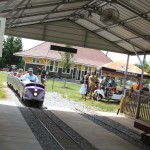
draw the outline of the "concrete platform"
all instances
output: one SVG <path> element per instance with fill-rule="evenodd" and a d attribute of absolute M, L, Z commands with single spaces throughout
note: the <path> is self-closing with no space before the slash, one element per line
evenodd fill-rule
<path fill-rule="evenodd" d="M 18 108 L 17 107 L 14 102 L 2 101 L 0 99 L 0 150 L 42 150 L 41 146 L 40 145 L 27 124 Z"/>
<path fill-rule="evenodd" d="M 33 134 L 29 126 L 28 126 L 21 113 L 14 102 L 4 101 L 0 101 L 0 150 L 42 150 L 42 148 Z M 94 145 L 94 146 L 100 150 L 113 150 L 111 149 L 120 150 L 139 150 L 139 148 L 124 140 L 112 133 L 92 122 L 75 112 L 69 109 L 65 109 L 61 107 L 48 107 L 54 114 L 62 120 L 69 126 L 72 128 L 88 141 Z M 124 118 L 120 119 L 111 113 L 102 113 L 100 114 L 114 119 L 115 119 L 128 126 L 131 127 L 131 120 L 128 120 Z"/>
<path fill-rule="evenodd" d="M 69 126 L 72 128 L 88 141 L 94 145 L 94 146 L 100 150 L 138 150 L 141 149 L 132 144 L 124 140 L 116 135 L 112 133 L 100 126 L 92 122 L 75 112 L 69 109 L 65 109 L 53 107 L 48 107 L 48 109 L 49 109 L 58 117 Z M 126 121 L 126 124 L 130 126 L 131 126 L 131 122 L 129 125 L 128 121 L 130 120 L 127 120 L 123 122 L 124 126 Z M 123 119 L 125 120 L 125 118 Z M 107 114 L 108 116 L 108 113 Z"/>

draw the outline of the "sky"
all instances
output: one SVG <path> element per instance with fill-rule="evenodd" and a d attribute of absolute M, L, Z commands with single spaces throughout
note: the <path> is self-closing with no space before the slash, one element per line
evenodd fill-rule
<path fill-rule="evenodd" d="M 23 50 L 27 50 L 40 44 L 44 42 L 42 41 L 27 39 L 23 38 L 22 40 L 23 44 Z M 127 55 L 118 53 L 108 52 L 108 55 L 107 55 L 112 61 L 116 61 L 123 60 L 126 62 L 127 60 Z M 137 56 L 130 56 L 129 59 L 129 63 L 132 64 L 140 64 L 140 62 Z M 146 61 L 149 62 L 150 60 L 150 55 L 147 55 L 146 57 Z M 143 60 L 143 56 L 140 56 L 141 61 Z M 106 51 L 101 51 L 105 54 L 106 54 Z"/>

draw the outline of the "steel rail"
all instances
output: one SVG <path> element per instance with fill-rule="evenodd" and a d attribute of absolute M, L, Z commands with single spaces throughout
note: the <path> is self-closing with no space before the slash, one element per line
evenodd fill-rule
<path fill-rule="evenodd" d="M 76 143 L 81 149 L 85 150 L 87 149 L 85 149 L 76 141 L 65 131 L 62 127 L 60 127 L 56 121 L 53 120 L 55 119 L 53 119 L 41 109 L 41 110 L 48 118 L 54 122 L 57 126 L 58 127 L 62 130 L 64 131 L 62 132 L 64 132 L 70 137 L 72 141 Z M 52 112 L 51 113 L 54 115 Z"/>
<path fill-rule="evenodd" d="M 65 150 L 65 149 L 61 144 L 56 138 L 44 124 L 35 114 L 32 110 L 31 108 L 27 107 L 32 113 L 35 117 L 41 124 L 48 132 L 58 144 L 63 150 Z"/>

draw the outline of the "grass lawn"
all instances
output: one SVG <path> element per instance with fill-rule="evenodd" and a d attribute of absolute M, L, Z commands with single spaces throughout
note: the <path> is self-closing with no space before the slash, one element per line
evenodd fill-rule
<path fill-rule="evenodd" d="M 92 100 L 89 99 L 85 101 L 85 100 L 81 98 L 81 96 L 79 92 L 81 85 L 81 84 L 72 83 L 68 82 L 66 84 L 66 89 L 64 86 L 64 82 L 58 81 L 54 81 L 54 85 L 53 83 L 53 80 L 48 80 L 48 82 L 46 84 L 46 91 L 51 92 L 57 92 L 62 94 L 63 96 L 64 97 L 72 100 L 76 100 L 74 101 L 85 103 L 87 106 L 91 106 L 96 109 L 100 111 L 111 112 L 116 112 L 119 106 L 119 104 L 117 103 L 110 102 L 104 101 L 99 102 Z"/>
<path fill-rule="evenodd" d="M 111 112 L 116 112 L 119 106 L 118 103 L 106 102 L 99 102 L 92 100 L 89 99 L 85 101 L 85 100 L 81 98 L 81 96 L 79 92 L 81 85 L 81 84 L 72 83 L 68 82 L 66 83 L 66 87 L 64 87 L 64 82 L 54 80 L 54 84 L 53 84 L 53 80 L 48 80 L 46 84 L 46 91 L 51 92 L 57 92 L 61 94 L 62 94 L 62 96 L 68 99 L 83 103 L 87 105 L 88 106 L 100 111 Z M 7 73 L 1 72 L 0 73 L 0 99 L 8 97 L 3 89 L 4 86 L 3 83 L 6 82 L 7 77 Z M 51 86 L 53 85 L 53 87 Z"/>
<path fill-rule="evenodd" d="M 2 84 L 5 82 L 6 82 L 7 77 L 7 73 L 1 72 L 0 73 L 0 99 L 4 98 L 8 97 L 7 96 L 3 88 L 6 87 Z"/>

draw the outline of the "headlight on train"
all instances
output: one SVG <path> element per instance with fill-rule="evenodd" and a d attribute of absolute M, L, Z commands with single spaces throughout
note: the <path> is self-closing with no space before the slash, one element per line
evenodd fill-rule
<path fill-rule="evenodd" d="M 37 94 L 38 93 L 34 92 L 34 96 L 37 96 Z"/>
<path fill-rule="evenodd" d="M 36 91 L 38 91 L 38 89 L 33 89 Z"/>

